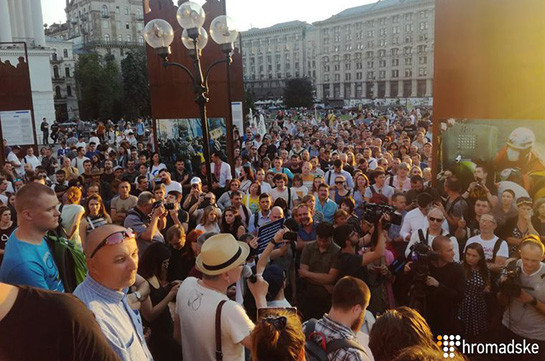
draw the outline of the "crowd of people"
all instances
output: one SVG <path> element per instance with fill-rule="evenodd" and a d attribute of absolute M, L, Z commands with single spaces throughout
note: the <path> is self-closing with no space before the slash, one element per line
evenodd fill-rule
<path fill-rule="evenodd" d="M 86 136 L 80 127 L 61 132 L 52 129 L 53 148 L 45 144 L 36 156 L 33 148 L 4 144 L 6 159 L 0 174 L 0 360 L 74 359 L 81 360 L 354 360 L 442 360 L 445 354 L 435 335 L 459 335 L 468 342 L 530 342 L 539 345 L 542 354 L 510 355 L 508 359 L 542 360 L 545 349 L 545 200 L 519 196 L 508 188 L 499 193 L 487 164 L 476 164 L 473 181 L 465 182 L 455 170 L 445 169 L 438 179 L 432 179 L 432 118 L 430 110 L 397 108 L 385 109 L 371 108 L 342 114 L 288 111 L 267 115 L 270 120 L 267 132 L 262 135 L 252 121 L 242 133 L 234 129 L 235 162 L 229 165 L 223 152 L 213 151 L 209 168 L 203 161 L 198 167 L 182 158 L 171 164 L 160 157 L 142 120 L 99 123 Z M 53 234 L 66 239 L 68 245 L 85 257 L 86 276 L 72 290 L 63 275 L 69 266 L 59 264 L 49 241 Z M 281 229 L 269 238 L 262 230 L 276 222 L 282 223 Z M 471 359 L 500 360 L 502 355 L 468 355 Z M 42 130 L 49 142 L 49 127 L 45 118 Z M 451 350 L 450 358 L 462 360 L 466 357 Z M 30 335 L 36 347 L 25 345 Z M 207 185 L 207 172 L 211 172 L 212 184 Z"/>

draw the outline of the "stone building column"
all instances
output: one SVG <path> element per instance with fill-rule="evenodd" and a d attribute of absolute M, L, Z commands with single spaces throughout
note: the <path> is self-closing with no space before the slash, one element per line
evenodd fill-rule
<path fill-rule="evenodd" d="M 411 84 L 411 97 L 416 97 L 417 95 L 417 81 L 416 79 L 412 79 Z"/>
<path fill-rule="evenodd" d="M 0 42 L 12 42 L 12 34 L 11 27 L 10 14 L 8 0 L 0 0 Z"/>
<path fill-rule="evenodd" d="M 43 19 L 42 8 L 40 0 L 32 0 L 32 16 L 31 20 L 33 24 L 33 33 L 32 35 L 35 40 L 36 46 L 45 46 L 45 37 L 43 23 L 44 25 Z"/>
<path fill-rule="evenodd" d="M 430 79 L 426 79 L 426 97 L 432 97 L 433 83 L 433 79 L 429 78 Z"/>
<path fill-rule="evenodd" d="M 386 80 L 385 83 L 385 93 L 384 98 L 390 98 L 391 89 L 390 84 L 391 86 L 390 80 Z"/>
<path fill-rule="evenodd" d="M 12 18 L 12 22 L 14 23 L 16 31 L 15 34 L 12 33 L 14 40 L 21 41 L 26 39 L 27 35 L 25 31 L 24 22 L 24 14 L 22 1 L 18 0 L 13 0 L 12 3 L 14 7 L 14 18 Z"/>
<path fill-rule="evenodd" d="M 26 36 L 29 39 L 33 39 L 34 37 L 34 26 L 32 18 L 32 13 L 31 6 L 32 8 L 31 0 L 19 0 L 22 4 L 24 17 L 23 21 L 23 25 L 25 30 Z M 30 40 L 26 43 L 29 44 Z"/>

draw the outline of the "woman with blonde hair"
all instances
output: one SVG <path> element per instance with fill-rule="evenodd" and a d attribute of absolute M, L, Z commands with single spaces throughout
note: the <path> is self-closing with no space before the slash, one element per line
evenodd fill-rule
<path fill-rule="evenodd" d="M 85 210 L 80 204 L 82 193 L 80 188 L 74 186 L 69 188 L 65 195 L 66 200 L 64 204 L 60 205 L 59 210 L 61 214 L 61 225 L 66 233 L 67 238 L 79 247 L 82 248 L 79 228 L 81 220 L 85 212 Z"/>
<path fill-rule="evenodd" d="M 211 206 L 207 206 L 204 210 L 200 223 L 195 229 L 203 231 L 204 233 L 213 232 L 220 233 L 221 231 L 219 226 L 219 222 L 218 211 L 216 207 Z"/>

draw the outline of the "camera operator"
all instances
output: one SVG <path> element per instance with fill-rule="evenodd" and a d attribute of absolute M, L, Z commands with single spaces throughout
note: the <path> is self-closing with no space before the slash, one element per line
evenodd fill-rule
<path fill-rule="evenodd" d="M 204 213 L 204 209 L 208 206 L 211 206 L 215 208 L 217 213 L 218 217 L 221 217 L 222 213 L 221 209 L 217 206 L 216 202 L 216 198 L 215 194 L 211 192 L 207 193 L 201 192 L 198 199 L 197 203 L 194 204 L 189 211 L 190 217 L 193 217 L 195 224 L 199 224 L 202 217 Z"/>
<path fill-rule="evenodd" d="M 545 265 L 542 261 L 545 251 L 544 246 L 536 236 L 528 236 L 521 242 L 519 251 L 520 259 L 511 261 L 504 269 L 504 274 L 501 279 L 499 298 L 506 306 L 503 318 L 501 334 L 505 343 L 514 340 L 518 342 L 526 341 L 539 344 L 539 355 L 520 355 L 521 360 L 523 356 L 525 361 L 536 360 L 542 360 L 545 344 Z M 511 360 L 518 360 L 513 354 Z"/>
<path fill-rule="evenodd" d="M 166 237 L 166 233 L 169 228 L 174 225 L 178 225 L 184 228 L 184 230 L 187 234 L 188 231 L 189 215 L 186 211 L 181 208 L 180 203 L 182 196 L 181 192 L 174 190 L 172 190 L 167 193 L 166 199 L 165 208 L 168 213 L 166 220 L 166 225 L 161 234 Z"/>
<path fill-rule="evenodd" d="M 140 255 L 153 242 L 164 242 L 163 235 L 159 232 L 165 227 L 166 221 L 165 217 L 167 213 L 162 203 L 157 203 L 150 192 L 142 192 L 138 198 L 136 206 L 128 211 L 124 222 L 124 226 L 131 229 L 136 233 L 136 237 L 139 253 Z"/>
<path fill-rule="evenodd" d="M 428 322 L 434 334 L 454 334 L 458 331 L 456 319 L 459 305 L 464 296 L 465 286 L 465 277 L 463 267 L 459 264 L 454 262 L 454 245 L 450 238 L 441 235 L 435 237 L 432 243 L 432 250 L 437 253 L 437 257 L 430 257 L 428 267 L 429 273 L 425 281 L 426 286 L 425 291 L 425 305 L 424 310 L 420 310 Z M 415 263 L 409 261 L 405 267 L 405 272 L 413 271 Z"/>
<path fill-rule="evenodd" d="M 445 219 L 441 210 L 437 208 L 433 208 L 427 213 L 428 227 L 418 229 L 418 230 L 412 233 L 410 240 L 405 251 L 405 256 L 410 259 L 411 250 L 412 246 L 418 242 L 420 242 L 430 247 L 435 237 L 440 236 L 447 236 L 451 240 L 454 247 L 454 262 L 460 262 L 460 255 L 458 243 L 455 237 L 450 235 L 446 231 L 442 229 L 442 224 L 444 223 Z"/>

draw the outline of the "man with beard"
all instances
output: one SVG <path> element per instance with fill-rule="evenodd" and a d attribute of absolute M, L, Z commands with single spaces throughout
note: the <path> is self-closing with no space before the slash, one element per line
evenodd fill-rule
<path fill-rule="evenodd" d="M 341 248 L 341 252 L 329 272 L 335 279 L 339 277 L 350 276 L 365 280 L 365 266 L 384 256 L 385 246 L 385 238 L 381 223 L 379 224 L 378 233 L 378 241 L 376 246 L 373 251 L 362 254 L 358 254 L 356 250 L 358 246 L 359 239 L 359 235 L 354 229 L 352 225 L 343 225 L 334 229 L 333 236 L 334 242 Z"/>
<path fill-rule="evenodd" d="M 313 329 L 315 334 L 320 334 L 324 337 L 326 344 L 338 340 L 343 340 L 348 342 L 352 345 L 335 350 L 328 355 L 328 361 L 335 361 L 345 360 L 358 361 L 364 361 L 371 360 L 361 345 L 357 342 L 356 335 L 363 325 L 365 312 L 370 300 L 370 291 L 366 284 L 361 280 L 350 276 L 346 276 L 339 280 L 333 289 L 332 304 L 328 314 L 325 314 L 323 318 L 319 320 L 309 320 L 302 325 L 305 333 Z"/>

